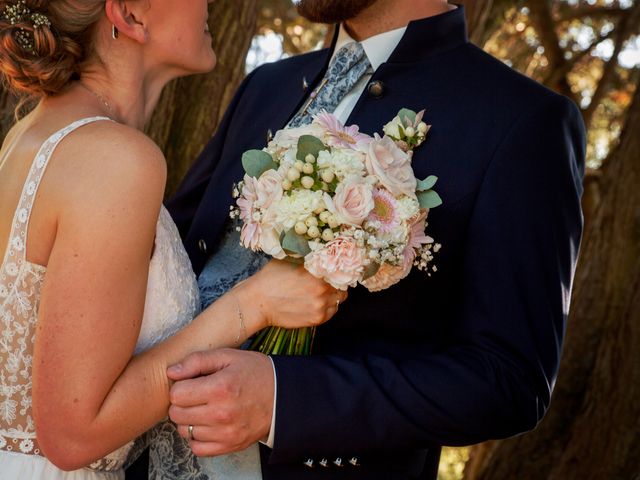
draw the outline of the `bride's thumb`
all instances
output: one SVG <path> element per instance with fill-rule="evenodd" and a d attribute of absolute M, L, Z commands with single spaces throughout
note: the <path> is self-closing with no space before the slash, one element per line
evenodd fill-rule
<path fill-rule="evenodd" d="M 178 381 L 197 377 L 214 373 L 224 368 L 228 365 L 228 360 L 223 351 L 210 350 L 206 351 L 196 352 L 189 355 L 182 361 L 169 367 L 167 373 L 168 378 L 174 381 Z"/>

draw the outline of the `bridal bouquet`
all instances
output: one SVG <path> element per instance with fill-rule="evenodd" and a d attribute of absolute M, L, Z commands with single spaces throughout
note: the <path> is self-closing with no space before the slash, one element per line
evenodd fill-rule
<path fill-rule="evenodd" d="M 440 247 L 425 232 L 428 210 L 443 203 L 433 188 L 437 180 L 433 175 L 421 181 L 416 178 L 411 165 L 413 150 L 425 141 L 429 128 L 422 120 L 423 114 L 404 109 L 383 128 L 384 136 L 362 134 L 357 126 L 345 126 L 331 114 L 322 111 L 309 126 L 279 130 L 265 149 L 247 151 L 241 160 L 247 175 L 234 190 L 237 206 L 232 208 L 231 217 L 242 220 L 241 244 L 255 251 L 261 251 L 277 259 L 289 259 L 302 263 L 312 275 L 323 279 L 337 289 L 345 290 L 360 284 L 372 292 L 386 289 L 404 279 L 414 266 L 428 273 L 437 269 L 430 263 Z M 288 330 L 270 327 L 254 338 L 251 348 L 269 354 L 310 354 L 315 329 Z"/>

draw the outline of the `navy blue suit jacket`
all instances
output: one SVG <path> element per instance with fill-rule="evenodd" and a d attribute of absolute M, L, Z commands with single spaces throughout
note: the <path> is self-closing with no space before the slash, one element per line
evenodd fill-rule
<path fill-rule="evenodd" d="M 411 23 L 399 46 L 371 79 L 384 87 L 365 91 L 347 122 L 372 135 L 403 108 L 426 109 L 425 121 L 433 126 L 424 144 L 416 151 L 413 163 L 417 176 L 438 175 L 437 188 L 445 203 L 430 212 L 428 233 L 444 246 L 435 259 L 438 270 L 431 278 L 418 271 L 387 291 L 372 294 L 361 288 L 354 289 L 336 317 L 318 331 L 314 354 L 309 357 L 275 357 L 278 397 L 274 450 L 262 449 L 264 479 L 343 478 L 390 479 L 435 478 L 440 445 L 464 445 L 511 436 L 535 427 L 547 409 L 558 368 L 582 226 L 581 199 L 586 133 L 576 104 L 519 74 L 467 41 L 463 9 Z M 240 159 L 245 150 L 265 147 L 267 132 L 283 128 L 309 95 L 303 88 L 303 76 L 313 87 L 321 80 L 331 54 L 330 48 L 260 67 L 247 77 L 232 102 L 218 130 L 168 206 L 182 234 L 196 272 L 200 271 L 220 238 L 232 203 L 231 188 L 243 175 Z M 314 459 L 314 469 L 302 465 L 306 459 Z M 354 456 L 359 460 L 357 468 L 348 463 Z M 340 457 L 343 467 L 333 464 Z M 328 467 L 318 466 L 326 458 Z"/>

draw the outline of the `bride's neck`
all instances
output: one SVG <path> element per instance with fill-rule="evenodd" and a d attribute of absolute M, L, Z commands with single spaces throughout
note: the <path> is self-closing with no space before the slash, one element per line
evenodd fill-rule
<path fill-rule="evenodd" d="M 79 82 L 82 88 L 93 97 L 93 101 L 102 109 L 107 116 L 120 123 L 142 130 L 148 122 L 159 100 L 162 90 L 171 78 L 166 78 L 148 73 L 144 73 L 140 68 L 130 68 L 120 65 L 109 70 L 101 69 L 90 70 L 83 73 Z"/>

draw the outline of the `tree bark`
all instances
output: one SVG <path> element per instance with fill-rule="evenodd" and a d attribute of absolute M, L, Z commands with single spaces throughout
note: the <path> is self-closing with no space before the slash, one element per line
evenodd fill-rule
<path fill-rule="evenodd" d="M 503 22 L 506 11 L 517 4 L 519 0 L 460 0 L 454 3 L 460 3 L 464 5 L 469 36 L 471 42 L 482 48 L 495 30 L 500 27 Z"/>
<path fill-rule="evenodd" d="M 213 45 L 218 57 L 217 65 L 214 71 L 209 74 L 190 77 L 176 80 L 166 87 L 158 106 L 146 131 L 158 144 L 165 154 L 168 164 L 167 197 L 172 193 L 213 134 L 234 93 L 245 74 L 245 58 L 255 31 L 259 0 L 217 0 L 212 4 L 209 22 L 213 37 Z"/>
<path fill-rule="evenodd" d="M 15 122 L 14 110 L 16 105 L 16 99 L 4 89 L 0 87 L 0 145 L 11 127 Z"/>
<path fill-rule="evenodd" d="M 475 451 L 465 474 L 465 480 L 498 480 L 514 478 L 549 480 L 584 479 L 630 480 L 640 478 L 640 438 L 637 420 L 640 415 L 640 265 L 640 168 L 640 135 L 640 89 L 639 85 L 618 147 L 607 162 L 607 167 L 602 173 L 602 198 L 586 232 L 576 276 L 572 307 L 561 370 L 549 413 L 535 432 L 500 442 L 492 442 Z"/>

